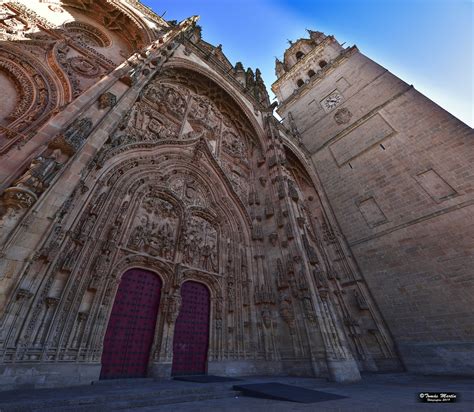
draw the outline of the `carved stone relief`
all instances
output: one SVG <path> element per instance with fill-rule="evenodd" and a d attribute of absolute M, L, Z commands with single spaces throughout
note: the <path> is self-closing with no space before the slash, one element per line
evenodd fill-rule
<path fill-rule="evenodd" d="M 94 47 L 105 47 L 110 46 L 111 40 L 101 31 L 97 28 L 89 24 L 83 22 L 77 21 L 66 23 L 64 25 L 66 32 L 72 36 L 75 40 L 83 43 L 86 45 Z"/>
<path fill-rule="evenodd" d="M 127 246 L 131 249 L 144 252 L 153 256 L 159 256 L 168 259 L 172 259 L 174 254 L 176 243 L 179 218 L 172 204 L 163 199 L 147 196 L 141 203 L 139 209 L 137 210 Z"/>
<path fill-rule="evenodd" d="M 207 271 L 214 272 L 218 272 L 218 233 L 215 227 L 207 220 L 199 216 L 191 216 L 186 223 L 185 232 L 183 238 L 183 263 L 195 267 L 201 268 Z"/>

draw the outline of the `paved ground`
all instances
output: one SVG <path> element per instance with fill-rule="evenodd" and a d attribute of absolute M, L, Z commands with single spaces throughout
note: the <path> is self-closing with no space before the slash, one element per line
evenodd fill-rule
<path fill-rule="evenodd" d="M 0 392 L 0 412 L 18 411 L 53 412 L 63 411 L 74 412 L 131 411 L 140 412 L 163 411 L 183 412 L 218 411 L 245 412 L 250 411 L 267 412 L 300 411 L 404 411 L 474 411 L 474 380 L 465 378 L 429 377 L 399 373 L 397 374 L 365 374 L 361 382 L 353 384 L 335 384 L 322 379 L 283 377 L 258 377 L 244 378 L 245 383 L 264 382 L 277 382 L 300 386 L 344 396 L 348 398 L 308 404 L 245 397 L 231 390 L 233 385 L 244 382 L 232 382 L 205 384 L 173 381 L 159 382 L 145 380 L 105 383 L 96 385 L 58 389 L 43 389 Z M 458 392 L 459 402 L 450 404 L 425 404 L 418 401 L 419 392 L 435 391 Z"/>

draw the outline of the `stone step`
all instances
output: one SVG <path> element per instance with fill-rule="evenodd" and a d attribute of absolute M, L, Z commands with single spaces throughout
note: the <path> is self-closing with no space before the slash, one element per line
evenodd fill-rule
<path fill-rule="evenodd" d="M 113 379 L 97 380 L 92 382 L 91 385 L 113 385 L 122 384 L 141 385 L 145 383 L 150 383 L 155 381 L 155 379 L 153 378 L 124 378 L 122 379 Z"/>
<path fill-rule="evenodd" d="M 61 411 L 74 412 L 101 412 L 132 409 L 157 406 L 162 405 L 174 404 L 212 399 L 231 398 L 236 396 L 236 392 L 232 390 L 225 390 L 227 391 L 196 393 L 184 395 L 164 396 L 144 396 L 123 400 L 117 400 L 109 399 L 108 401 L 96 402 L 85 404 L 81 404 L 77 401 L 67 405 L 60 405 L 56 404 L 47 406 L 29 405 L 30 407 L 18 409 L 18 404 L 14 410 L 7 408 L 1 410 L 16 412 L 57 412 Z"/>
<path fill-rule="evenodd" d="M 124 386 L 122 391 L 116 393 L 112 392 L 101 394 L 86 396 L 77 396 L 72 399 L 38 399 L 21 402 L 7 403 L 0 404 L 0 410 L 3 412 L 32 412 L 61 411 L 88 411 L 86 412 L 107 411 L 161 405 L 196 401 L 210 399 L 216 399 L 235 396 L 236 392 L 232 390 L 231 385 L 209 385 L 185 388 L 181 387 L 151 390 L 137 393 L 135 383 L 128 390 Z"/>

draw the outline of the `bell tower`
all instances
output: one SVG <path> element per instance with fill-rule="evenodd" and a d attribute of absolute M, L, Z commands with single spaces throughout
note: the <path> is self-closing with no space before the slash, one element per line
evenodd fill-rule
<path fill-rule="evenodd" d="M 304 86 L 309 83 L 316 74 L 320 74 L 328 64 L 336 59 L 344 52 L 343 48 L 333 36 L 327 36 L 321 32 L 308 30 L 309 35 L 309 39 L 300 39 L 296 42 L 289 41 L 290 47 L 285 51 L 283 62 L 276 58 L 276 71 L 277 81 L 273 84 L 272 89 L 276 95 L 281 105 L 279 111 L 286 113 L 286 106 L 283 105 L 288 102 L 291 107 L 291 101 L 298 96 L 305 90 Z"/>
<path fill-rule="evenodd" d="M 309 37 L 290 43 L 282 61 L 276 60 L 277 81 L 271 86 L 279 101 L 278 111 L 284 124 L 294 137 L 306 150 L 352 252 L 394 337 L 405 365 L 409 371 L 427 373 L 460 373 L 472 375 L 474 370 L 474 334 L 466 313 L 472 313 L 472 297 L 457 294 L 458 287 L 474 288 L 472 277 L 472 254 L 466 252 L 474 249 L 472 218 L 474 207 L 473 130 L 383 67 L 361 53 L 356 46 L 344 47 L 333 37 L 316 31 L 308 31 Z M 462 365 L 456 371 L 452 365 Z"/>

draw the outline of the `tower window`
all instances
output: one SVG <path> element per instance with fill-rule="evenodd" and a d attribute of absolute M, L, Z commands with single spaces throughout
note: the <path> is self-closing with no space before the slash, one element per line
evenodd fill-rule
<path fill-rule="evenodd" d="M 304 85 L 304 81 L 302 79 L 298 79 L 297 82 L 297 86 L 300 87 Z"/>
<path fill-rule="evenodd" d="M 310 78 L 314 76 L 315 74 L 314 69 L 313 71 L 312 69 L 308 71 L 308 75 Z"/>
<path fill-rule="evenodd" d="M 304 53 L 302 51 L 298 51 L 296 54 L 296 59 L 299 60 L 304 57 Z"/>
<path fill-rule="evenodd" d="M 327 64 L 328 63 L 324 60 L 321 60 L 319 63 L 320 68 L 324 68 Z"/>

